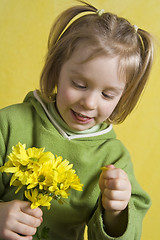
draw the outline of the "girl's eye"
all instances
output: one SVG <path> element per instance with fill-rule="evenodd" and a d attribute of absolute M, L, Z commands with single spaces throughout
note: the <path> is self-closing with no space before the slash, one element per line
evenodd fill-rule
<path fill-rule="evenodd" d="M 86 88 L 86 85 L 77 81 L 77 82 L 72 80 L 72 84 L 77 88 L 82 88 L 82 89 Z"/>
<path fill-rule="evenodd" d="M 103 97 L 107 99 L 111 100 L 115 97 L 113 95 L 107 94 L 103 92 L 102 93 Z"/>

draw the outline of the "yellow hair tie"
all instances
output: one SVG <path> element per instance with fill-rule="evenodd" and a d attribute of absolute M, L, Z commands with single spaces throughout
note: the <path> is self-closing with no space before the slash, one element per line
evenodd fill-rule
<path fill-rule="evenodd" d="M 102 16 L 103 12 L 104 14 L 104 9 L 100 9 L 96 11 L 96 13 L 98 16 Z"/>

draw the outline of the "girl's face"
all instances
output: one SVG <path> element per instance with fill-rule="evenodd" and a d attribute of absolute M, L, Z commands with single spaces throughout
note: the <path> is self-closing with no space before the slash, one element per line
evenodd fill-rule
<path fill-rule="evenodd" d="M 61 116 L 71 129 L 78 131 L 82 131 L 90 128 L 97 124 L 99 124 L 106 120 L 112 113 L 120 99 L 122 95 L 125 86 L 125 82 L 119 79 L 118 72 L 118 60 L 116 57 L 112 58 L 105 56 L 100 56 L 93 59 L 84 63 L 83 61 L 88 57 L 89 51 L 84 48 L 80 48 L 74 52 L 69 60 L 65 62 L 61 69 L 60 75 L 58 81 L 56 102 L 58 110 Z"/>

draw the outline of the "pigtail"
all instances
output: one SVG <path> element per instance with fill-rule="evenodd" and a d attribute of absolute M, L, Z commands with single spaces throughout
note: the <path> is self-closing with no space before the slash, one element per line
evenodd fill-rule
<path fill-rule="evenodd" d="M 153 61 L 153 52 L 154 50 L 153 45 L 153 41 L 152 37 L 149 33 L 144 30 L 140 29 L 138 29 L 137 33 L 138 41 L 140 52 L 139 68 L 137 70 L 137 74 L 135 74 L 135 79 L 133 82 L 133 87 L 132 85 L 133 90 L 129 92 L 131 93 L 130 96 L 134 95 L 133 96 L 130 102 L 131 103 L 128 114 L 127 115 L 133 110 L 137 103 L 146 85 L 151 69 Z"/>
<path fill-rule="evenodd" d="M 118 104 L 108 120 L 108 122 L 116 124 L 122 123 L 131 112 L 132 112 L 136 105 L 146 85 L 151 69 L 153 61 L 153 54 L 154 50 L 153 39 L 151 35 L 147 32 L 146 31 L 141 29 L 137 29 L 137 31 L 133 34 L 135 34 L 137 39 L 136 50 L 137 52 L 134 57 L 135 59 L 135 65 L 133 73 L 133 75 L 128 77 L 129 81 L 126 83 L 126 87 L 122 96 Z"/>
<path fill-rule="evenodd" d="M 142 85 L 146 85 L 145 84 L 149 76 L 153 61 L 153 54 L 154 50 L 153 43 L 153 39 L 151 35 L 148 32 L 144 31 L 146 30 L 138 29 L 137 33 L 138 35 L 141 47 L 141 56 L 142 60 L 141 67 L 141 71 L 140 76 L 142 80 Z"/>
<path fill-rule="evenodd" d="M 97 9 L 89 4 L 84 2 L 85 1 L 78 1 L 86 5 L 82 6 L 84 5 L 77 6 L 79 5 L 70 8 L 66 10 L 59 15 L 52 28 L 51 29 L 48 41 L 48 47 L 49 49 L 51 45 L 52 46 L 57 43 L 57 42 L 65 31 L 65 29 L 67 29 L 69 24 L 75 17 L 81 13 L 88 12 L 96 12 L 97 10 Z"/>

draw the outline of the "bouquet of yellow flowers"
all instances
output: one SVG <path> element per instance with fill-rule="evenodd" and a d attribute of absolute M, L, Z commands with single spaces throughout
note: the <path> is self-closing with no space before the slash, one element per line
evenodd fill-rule
<path fill-rule="evenodd" d="M 25 185 L 25 190 L 24 192 L 25 196 L 31 203 L 31 209 L 41 206 L 47 206 L 50 210 L 51 200 L 53 199 L 58 200 L 59 203 L 63 203 L 63 198 L 68 198 L 70 189 L 74 189 L 80 191 L 82 191 L 83 184 L 80 183 L 80 180 L 73 168 L 73 164 L 70 164 L 68 160 L 63 160 L 62 156 L 56 156 L 49 152 L 45 152 L 43 148 L 36 148 L 34 147 L 25 149 L 27 145 L 19 143 L 17 145 L 12 147 L 12 153 L 10 153 L 8 157 L 9 159 L 0 169 L 1 172 L 12 173 L 12 176 L 10 182 L 10 186 L 17 186 L 15 193 L 16 193 Z"/>

